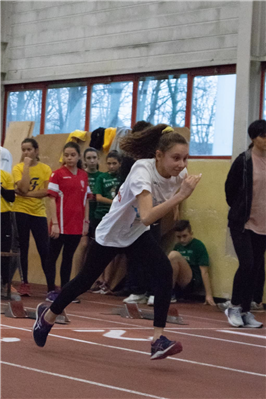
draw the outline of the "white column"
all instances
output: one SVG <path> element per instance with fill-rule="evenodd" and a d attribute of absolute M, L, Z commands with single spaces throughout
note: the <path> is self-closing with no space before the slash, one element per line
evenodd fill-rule
<path fill-rule="evenodd" d="M 253 10 L 253 1 L 240 2 L 239 27 L 238 34 L 237 65 L 237 73 L 236 88 L 235 109 L 234 133 L 233 146 L 233 158 L 235 158 L 238 154 L 246 149 L 248 145 L 247 134 L 247 129 L 249 121 L 249 91 L 250 69 L 251 39 Z"/>

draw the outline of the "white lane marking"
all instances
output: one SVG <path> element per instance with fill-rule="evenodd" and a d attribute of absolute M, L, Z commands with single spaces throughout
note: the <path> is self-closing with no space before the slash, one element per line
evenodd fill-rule
<path fill-rule="evenodd" d="M 266 336 L 264 335 L 250 334 L 236 331 L 228 330 L 218 330 L 216 331 L 221 332 L 233 334 L 244 336 L 247 336 L 251 338 L 259 338 L 266 339 Z"/>
<path fill-rule="evenodd" d="M 199 335 L 195 334 L 191 334 L 186 332 L 183 333 L 179 331 L 170 331 L 175 334 L 179 334 L 189 336 L 196 337 L 204 339 L 208 339 L 213 340 L 225 342 L 237 344 L 249 346 L 262 348 L 266 349 L 266 346 L 262 345 L 253 344 L 239 341 L 236 341 L 219 338 L 212 337 Z M 168 331 L 166 328 L 165 331 Z"/>
<path fill-rule="evenodd" d="M 7 337 L 5 338 L 1 338 L 0 341 L 5 342 L 17 342 L 21 340 L 18 338 Z"/>
<path fill-rule="evenodd" d="M 90 329 L 76 329 L 71 331 L 78 332 L 103 332 L 106 330 L 100 330 L 94 329 L 96 330 Z"/>
<path fill-rule="evenodd" d="M 123 337 L 121 336 L 127 332 L 124 330 L 110 330 L 110 331 L 102 335 L 109 338 L 111 338 L 124 340 L 133 341 L 150 341 L 150 339 L 136 338 Z"/>
<path fill-rule="evenodd" d="M 181 359 L 173 357 L 169 357 L 164 360 L 170 360 L 183 362 L 198 365 L 220 369 L 230 371 L 251 375 L 255 375 L 261 377 L 266 377 L 266 374 L 255 373 L 253 372 L 243 370 L 235 369 L 223 366 L 213 365 L 214 364 L 203 363 L 195 361 L 185 359 Z M 103 347 L 114 349 L 135 353 L 142 354 L 150 356 L 150 352 L 145 352 L 132 349 L 115 346 L 107 345 L 89 341 L 82 340 L 74 338 L 66 337 L 53 334 L 49 334 L 49 336 L 52 336 L 57 338 L 62 339 L 78 342 L 93 345 Z M 20 330 L 27 331 L 32 333 L 32 330 L 10 326 L 3 325 L 6 327 L 8 327 L 11 329 L 15 329 Z M 228 341 L 231 342 L 235 343 L 235 341 Z M 227 343 L 227 340 L 223 340 L 221 341 L 226 341 Z M 255 346 L 260 346 L 258 345 L 252 345 Z"/>
<path fill-rule="evenodd" d="M 1 361 L 2 364 L 27 370 L 37 372 L 39 373 L 62 378 L 70 380 L 84 383 L 100 387 L 123 392 L 134 394 L 139 396 L 143 396 L 148 398 L 159 399 L 167 399 L 167 398 L 154 395 L 138 391 L 128 389 L 106 384 L 100 383 L 93 381 L 88 380 L 74 377 L 57 373 L 55 373 L 47 371 L 29 367 L 17 364 Z"/>

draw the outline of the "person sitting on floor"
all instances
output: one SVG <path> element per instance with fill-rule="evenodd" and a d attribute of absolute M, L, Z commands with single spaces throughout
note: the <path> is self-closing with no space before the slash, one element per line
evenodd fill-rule
<path fill-rule="evenodd" d="M 213 299 L 209 274 L 209 257 L 205 245 L 199 240 L 193 237 L 193 232 L 189 220 L 179 220 L 176 224 L 174 229 L 176 232 L 177 243 L 174 248 L 169 254 L 168 257 L 171 263 L 173 270 L 173 285 L 182 290 L 182 293 L 185 297 L 204 286 L 205 290 L 205 303 L 215 307 L 215 303 Z"/>

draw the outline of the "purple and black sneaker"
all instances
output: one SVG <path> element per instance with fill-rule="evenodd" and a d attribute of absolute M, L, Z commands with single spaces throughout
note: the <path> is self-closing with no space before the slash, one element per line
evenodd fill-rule
<path fill-rule="evenodd" d="M 50 324 L 44 320 L 44 316 L 47 311 L 49 308 L 46 303 L 41 303 L 37 306 L 36 311 L 36 320 L 33 327 L 33 337 L 36 344 L 41 347 L 44 347 L 48 335 L 50 331 L 54 324 Z"/>
<path fill-rule="evenodd" d="M 156 360 L 163 359 L 169 356 L 171 356 L 181 352 L 183 348 L 180 342 L 172 341 L 168 340 L 165 336 L 161 335 L 159 339 L 158 339 L 153 343 L 151 345 L 151 360 Z"/>
<path fill-rule="evenodd" d="M 58 296 L 60 292 L 61 291 L 55 290 L 48 292 L 46 297 L 46 301 L 50 302 L 54 302 L 55 300 Z"/>

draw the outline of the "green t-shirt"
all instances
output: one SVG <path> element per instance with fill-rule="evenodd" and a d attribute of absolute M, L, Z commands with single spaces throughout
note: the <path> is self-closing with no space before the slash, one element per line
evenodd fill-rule
<path fill-rule="evenodd" d="M 191 268 L 192 269 L 193 277 L 199 285 L 203 283 L 200 268 L 200 266 L 209 266 L 209 257 L 205 246 L 200 240 L 193 238 L 191 242 L 188 245 L 184 246 L 180 244 L 175 244 L 174 250 L 178 251 L 187 261 Z"/>
<path fill-rule="evenodd" d="M 118 174 L 111 174 L 107 172 L 103 173 L 97 178 L 94 191 L 95 194 L 100 194 L 104 197 L 110 199 L 114 199 L 116 195 L 116 190 L 120 185 L 120 179 Z M 108 213 L 111 206 L 111 204 L 106 204 L 101 202 L 97 202 L 97 205 L 96 210 L 94 215 L 95 219 L 102 219 L 103 216 L 107 213 Z"/>
<path fill-rule="evenodd" d="M 103 172 L 97 171 L 93 173 L 88 173 L 87 171 L 88 177 L 88 184 L 91 190 L 92 194 L 95 194 L 95 186 L 97 178 L 102 174 L 103 174 Z M 94 220 L 95 216 L 94 215 L 96 210 L 97 204 L 95 197 L 91 199 L 90 198 L 89 207 L 89 221 Z"/>

